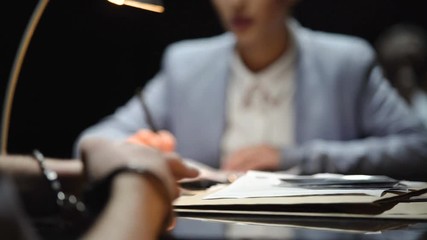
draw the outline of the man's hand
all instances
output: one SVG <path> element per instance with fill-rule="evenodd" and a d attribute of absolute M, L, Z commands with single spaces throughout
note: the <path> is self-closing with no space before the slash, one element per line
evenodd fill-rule
<path fill-rule="evenodd" d="M 196 177 L 198 173 L 195 169 L 187 167 L 182 161 L 177 154 L 170 153 L 166 154 L 156 149 L 146 146 L 138 144 L 133 144 L 126 142 L 116 142 L 108 140 L 96 138 L 89 138 L 82 141 L 82 158 L 84 165 L 85 172 L 90 181 L 101 179 L 116 169 L 123 166 L 131 166 L 144 168 L 152 172 L 162 179 L 166 187 L 169 189 L 171 196 L 176 197 L 178 192 L 178 187 L 176 181 L 182 178 L 192 177 Z"/>
<path fill-rule="evenodd" d="M 221 166 L 222 170 L 229 171 L 240 171 L 244 172 L 250 170 L 279 170 L 280 164 L 280 151 L 273 147 L 266 145 L 258 145 L 241 149 L 231 154 L 226 158 L 222 167 Z"/>
<path fill-rule="evenodd" d="M 136 237 L 146 239 L 155 239 L 159 231 L 166 230 L 161 225 L 168 224 L 169 229 L 174 228 L 174 216 L 171 205 L 173 200 L 180 195 L 177 180 L 184 178 L 190 178 L 198 176 L 198 171 L 185 165 L 177 154 L 171 153 L 165 153 L 157 149 L 144 145 L 121 141 L 112 141 L 99 138 L 88 138 L 81 141 L 82 158 L 86 174 L 90 181 L 102 179 L 119 167 L 128 166 L 146 169 L 156 176 L 161 182 L 145 177 L 126 173 L 116 176 L 112 182 L 110 198 L 101 218 L 93 229 L 88 235 L 88 239 L 117 238 L 123 239 L 127 237 L 113 237 L 117 236 L 128 236 L 130 240 Z M 169 196 L 165 196 L 161 190 L 160 184 L 164 184 L 166 192 Z M 112 225 L 121 227 L 112 229 Z M 116 217 L 121 215 L 123 219 Z"/>

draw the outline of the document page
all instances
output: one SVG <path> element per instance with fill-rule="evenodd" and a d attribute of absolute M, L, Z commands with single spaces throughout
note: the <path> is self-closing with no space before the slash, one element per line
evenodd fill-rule
<path fill-rule="evenodd" d="M 382 196 L 389 188 L 375 188 L 367 186 L 366 188 L 360 187 L 329 187 L 324 184 L 324 180 L 327 175 L 323 175 L 323 178 L 319 178 L 318 182 L 320 182 L 323 187 L 316 186 L 314 187 L 300 187 L 298 184 L 294 186 L 285 183 L 283 179 L 292 179 L 292 175 L 287 175 L 273 173 L 254 171 L 249 171 L 248 173 L 238 179 L 228 186 L 216 192 L 206 196 L 204 199 L 214 199 L 237 198 L 250 198 L 273 197 L 300 196 L 351 195 L 366 195 L 378 197 Z M 335 179 L 338 180 L 335 175 L 331 175 L 331 179 Z M 315 176 L 311 179 L 311 183 L 316 181 Z M 356 180 L 356 177 L 349 179 Z M 299 179 L 295 175 L 295 179 Z"/>

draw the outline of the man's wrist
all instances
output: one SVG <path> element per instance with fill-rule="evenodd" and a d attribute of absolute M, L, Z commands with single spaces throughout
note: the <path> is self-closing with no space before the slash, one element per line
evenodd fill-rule
<path fill-rule="evenodd" d="M 171 209 L 170 204 L 158 190 L 156 184 L 148 177 L 143 175 L 137 174 L 130 172 L 123 172 L 115 177 L 112 182 L 111 186 L 111 190 L 110 201 L 119 200 L 117 201 L 123 203 L 136 202 L 137 204 L 141 204 L 140 208 L 151 208 L 149 209 L 156 212 L 156 216 L 166 216 L 163 218 L 158 218 L 158 224 L 156 221 L 157 228 L 159 232 L 163 229 L 160 229 L 162 225 L 164 220 Z M 151 219 L 154 221 L 157 219 Z"/>
<path fill-rule="evenodd" d="M 148 169 L 137 167 L 127 166 L 123 166 L 114 170 L 104 178 L 93 183 L 90 186 L 86 192 L 86 202 L 91 211 L 97 216 L 105 207 L 107 203 L 120 202 L 124 200 L 134 202 L 134 199 L 154 202 L 153 196 L 155 196 L 155 204 L 165 210 L 163 213 L 164 218 L 160 219 L 164 225 L 160 230 L 163 231 L 167 229 L 173 219 L 172 204 L 172 199 L 168 189 L 162 179 L 153 172 Z M 147 206 L 151 204 L 143 203 Z M 119 201 L 114 201 L 119 199 Z"/>

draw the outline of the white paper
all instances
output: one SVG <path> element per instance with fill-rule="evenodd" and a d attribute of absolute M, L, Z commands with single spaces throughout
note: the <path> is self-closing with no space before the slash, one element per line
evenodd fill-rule
<path fill-rule="evenodd" d="M 275 197 L 308 196 L 331 195 L 366 195 L 380 197 L 384 193 L 385 189 L 311 189 L 279 186 L 278 184 L 279 178 L 285 176 L 281 174 L 253 171 L 249 171 L 247 174 L 239 178 L 228 186 L 212 194 L 208 195 L 204 198 L 205 200 L 212 199 L 243 198 Z M 287 178 L 291 176 L 286 174 Z"/>

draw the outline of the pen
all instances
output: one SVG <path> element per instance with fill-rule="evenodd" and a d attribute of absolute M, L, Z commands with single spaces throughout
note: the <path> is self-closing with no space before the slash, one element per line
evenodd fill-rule
<path fill-rule="evenodd" d="M 154 132 L 158 132 L 158 128 L 155 125 L 152 116 L 146 103 L 144 99 L 144 97 L 142 89 L 138 88 L 136 91 L 136 95 L 139 99 L 141 103 L 146 121 L 151 131 L 152 130 Z"/>

